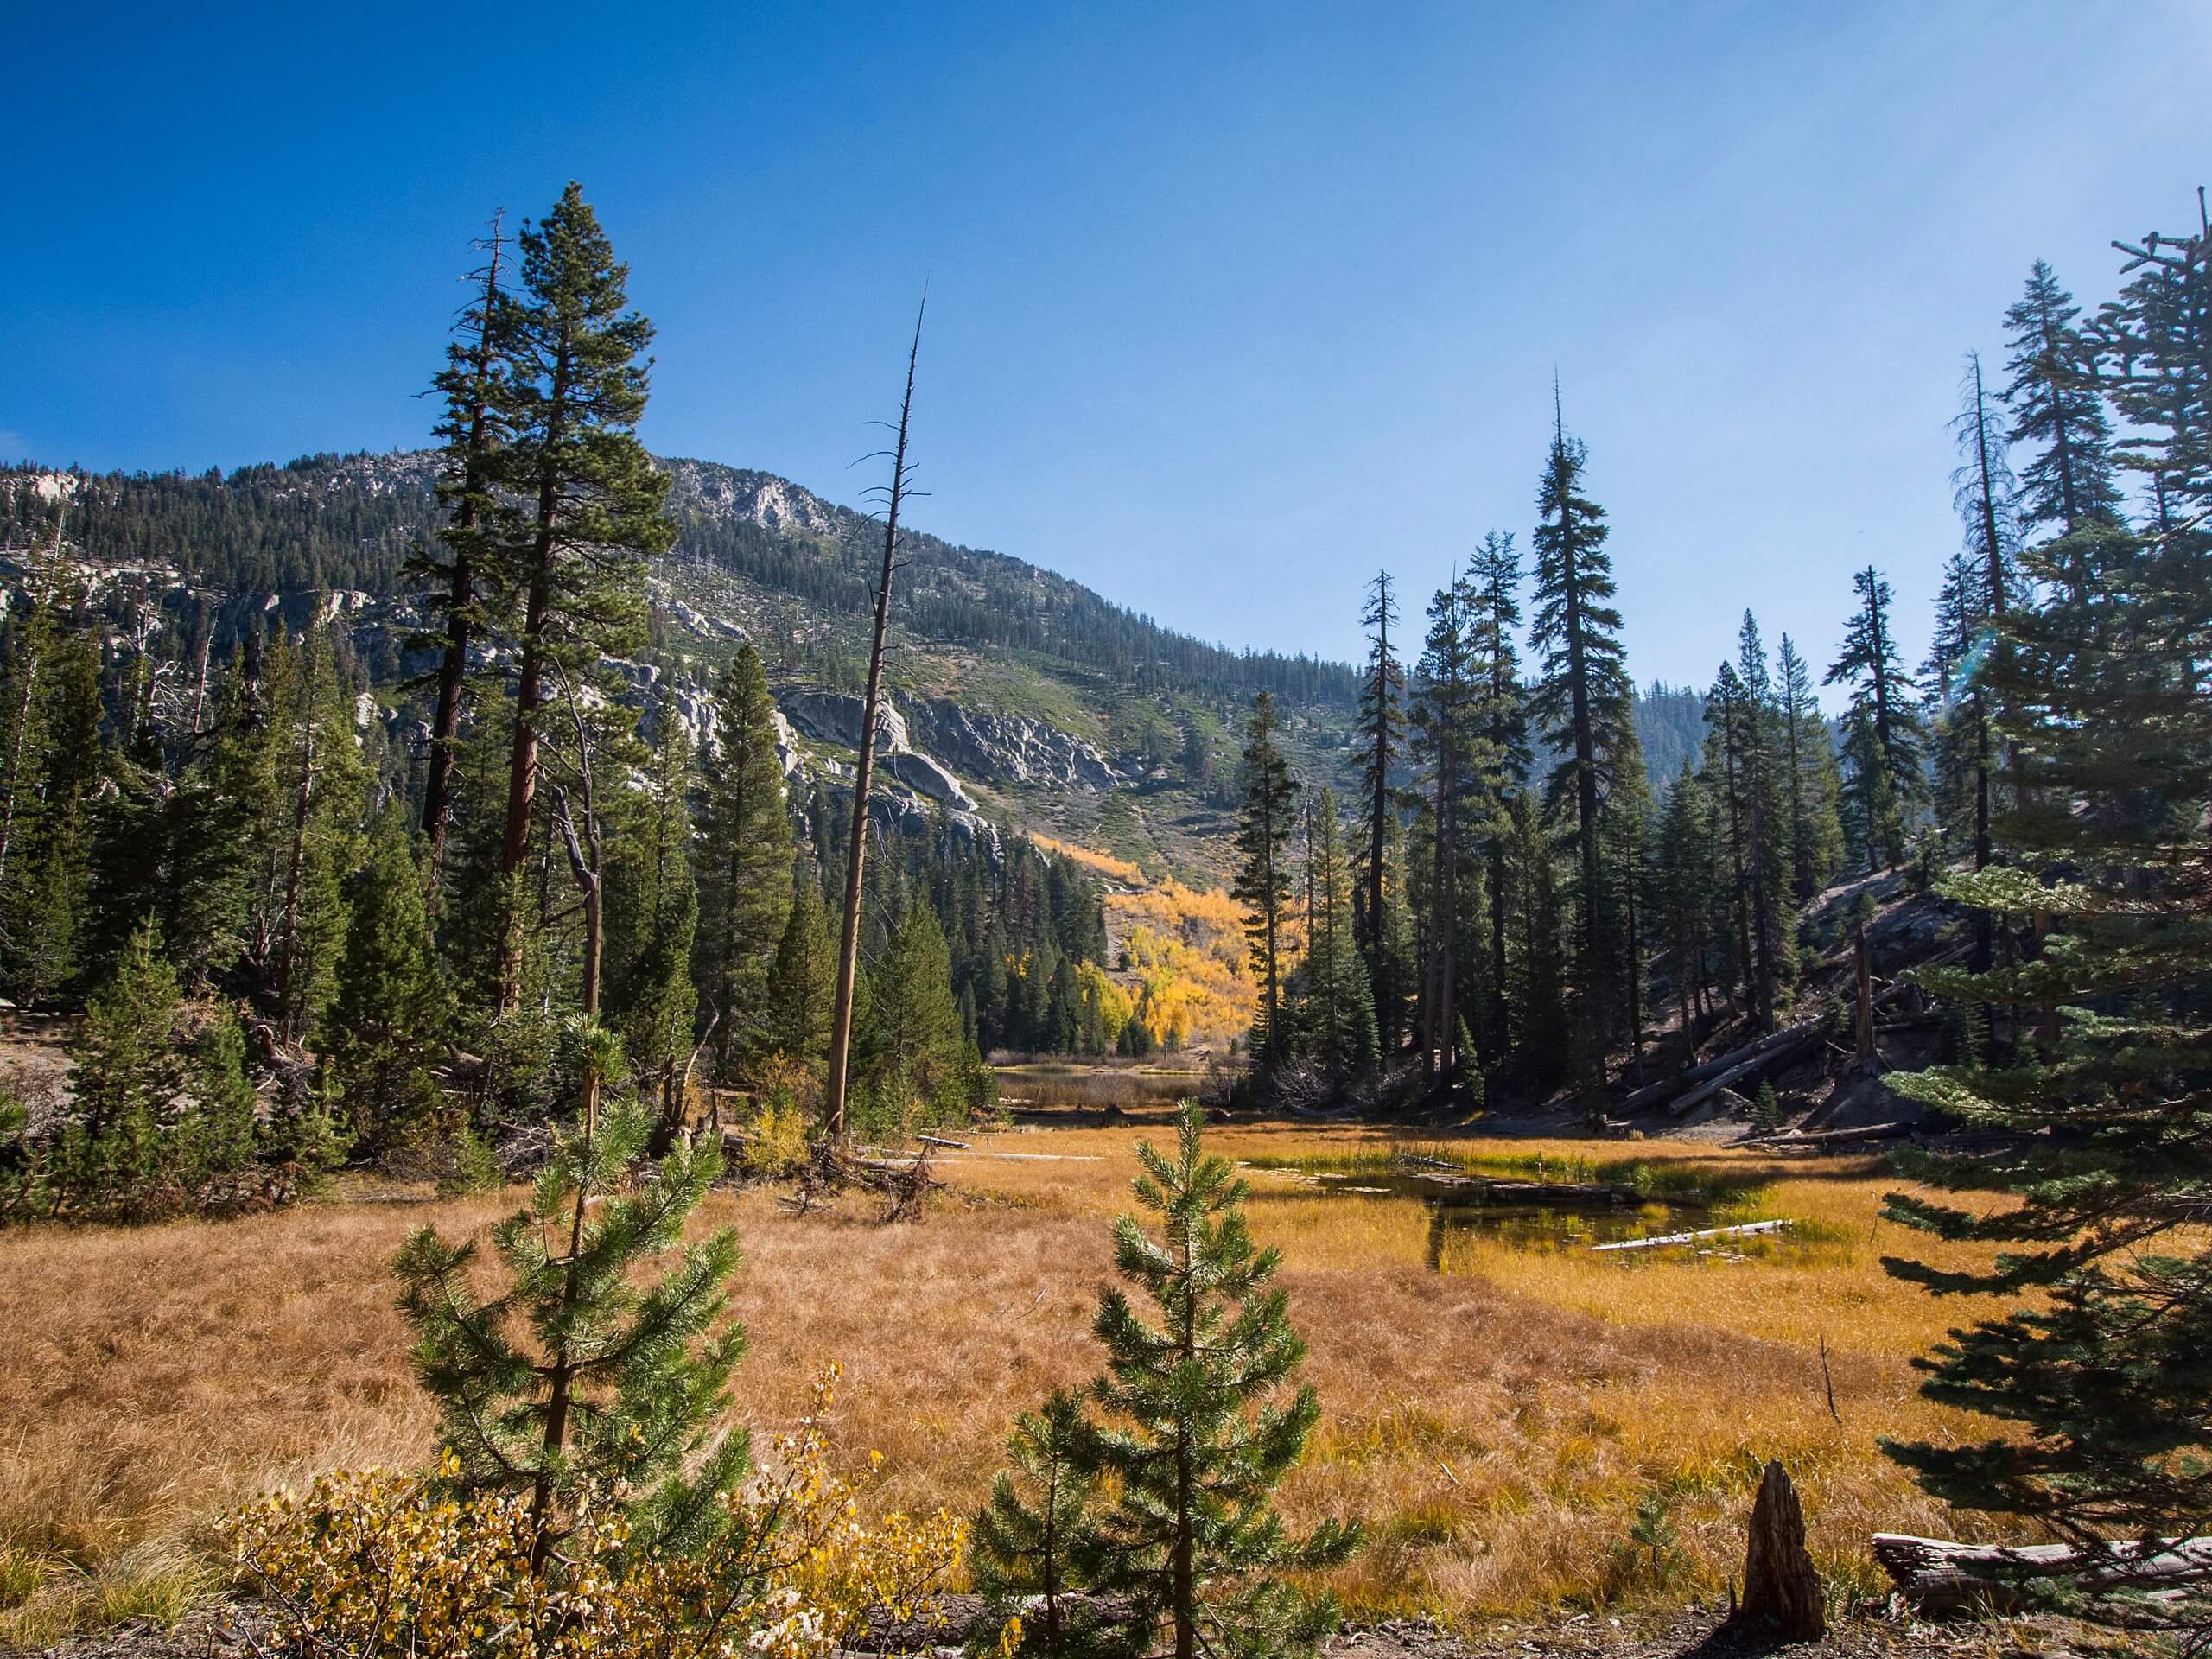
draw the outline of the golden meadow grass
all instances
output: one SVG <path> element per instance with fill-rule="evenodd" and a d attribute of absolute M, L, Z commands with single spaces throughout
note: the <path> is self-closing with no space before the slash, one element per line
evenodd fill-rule
<path fill-rule="evenodd" d="M 1871 1161 L 1775 1165 L 1703 1147 L 1643 1143 L 1632 1154 L 1657 1171 L 1738 1189 L 1735 1208 L 1813 1223 L 1810 1243 L 1715 1254 L 1521 1250 L 1479 1235 L 1451 1235 L 1433 1273 L 1428 1212 L 1414 1198 L 1320 1197 L 1292 1171 L 1253 1170 L 1253 1229 L 1277 1245 L 1325 1419 L 1283 1499 L 1293 1517 L 1348 1512 L 1368 1521 L 1372 1544 L 1337 1580 L 1351 1606 L 1459 1616 L 1714 1593 L 1739 1566 L 1740 1527 L 1758 1462 L 1778 1455 L 1801 1484 L 1817 1558 L 1841 1589 L 1874 1585 L 1864 1540 L 1874 1529 L 1997 1532 L 1986 1517 L 1950 1517 L 1879 1454 L 1876 1436 L 1975 1434 L 1985 1427 L 1918 1401 L 1908 1359 L 1977 1308 L 1935 1301 L 1885 1275 L 1878 1256 L 1902 1249 L 1966 1258 L 1875 1219 L 1889 1178 Z M 334 1203 L 235 1222 L 117 1230 L 17 1229 L 0 1244 L 0 1643 L 181 1600 L 210 1578 L 210 1518 L 258 1491 L 343 1465 L 416 1465 L 430 1455 L 433 1414 L 410 1377 L 387 1264 L 407 1230 L 429 1221 L 452 1233 L 481 1229 L 515 1201 L 507 1195 L 442 1204 Z M 799 1415 L 823 1363 L 845 1363 L 838 1432 L 849 1461 L 882 1451 L 881 1506 L 972 1508 L 983 1491 L 1014 1414 L 1098 1366 L 1089 1320 L 1111 1261 L 1107 1221 L 1127 1205 L 1134 1142 L 1154 1127 L 990 1135 L 976 1150 L 1033 1157 L 947 1156 L 939 1170 L 957 1191 L 918 1226 L 880 1227 L 868 1202 L 795 1218 L 762 1192 L 711 1197 L 700 1224 L 737 1225 L 747 1251 L 734 1300 L 753 1338 L 738 1382 L 738 1412 L 762 1446 Z M 1216 1150 L 1274 1162 L 1390 1150 L 1375 1131 L 1221 1127 Z M 1478 1161 L 1618 1159 L 1621 1147 L 1465 1139 L 1445 1150 Z M 1655 1565 L 1624 1545 L 1637 1503 L 1659 1496 L 1681 1548 Z"/>

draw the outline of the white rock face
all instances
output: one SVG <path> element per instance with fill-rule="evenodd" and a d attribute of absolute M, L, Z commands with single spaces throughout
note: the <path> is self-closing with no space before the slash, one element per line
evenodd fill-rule
<path fill-rule="evenodd" d="M 1095 745 L 1026 716 L 980 713 L 948 699 L 931 699 L 909 704 L 908 729 L 921 746 L 967 775 L 990 782 L 1091 790 L 1110 789 L 1123 776 Z"/>
<path fill-rule="evenodd" d="M 683 601 L 676 600 L 667 606 L 670 617 L 702 638 L 721 638 L 741 642 L 748 637 L 745 629 L 740 625 L 726 619 L 704 613 Z"/>
<path fill-rule="evenodd" d="M 840 524 L 836 510 L 805 489 L 769 474 L 680 460 L 668 464 L 671 480 L 671 505 L 694 507 L 747 519 L 783 534 L 824 537 L 836 535 Z"/>
<path fill-rule="evenodd" d="M 927 799 L 962 810 L 972 810 L 976 804 L 950 771 L 924 753 L 907 752 L 887 754 L 881 764 L 887 774 Z"/>
<path fill-rule="evenodd" d="M 779 709 L 772 711 L 771 718 L 776 734 L 776 751 L 783 774 L 787 780 L 798 770 L 801 757 L 798 736 L 789 720 Z"/>
<path fill-rule="evenodd" d="M 862 697 L 819 692 L 799 692 L 785 699 L 781 707 L 797 729 L 811 741 L 855 749 L 858 747 L 863 702 Z M 877 710 L 875 746 L 878 754 L 904 753 L 912 747 L 906 721 L 896 708 L 886 701 Z"/>

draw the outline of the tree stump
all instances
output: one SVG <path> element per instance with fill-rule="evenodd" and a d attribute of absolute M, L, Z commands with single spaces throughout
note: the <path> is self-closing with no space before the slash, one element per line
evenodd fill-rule
<path fill-rule="evenodd" d="M 1750 1518 L 1744 1597 L 1735 1618 L 1742 1624 L 1785 1642 L 1820 1639 L 1825 1630 L 1824 1599 L 1819 1577 L 1808 1551 L 1802 1510 L 1793 1485 L 1779 1461 L 1770 1460 L 1765 1465 Z"/>

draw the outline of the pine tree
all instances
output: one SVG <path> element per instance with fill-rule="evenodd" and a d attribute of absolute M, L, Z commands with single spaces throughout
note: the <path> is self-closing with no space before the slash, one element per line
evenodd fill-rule
<path fill-rule="evenodd" d="M 1376 965 L 1374 952 L 1382 922 L 1386 855 L 1395 817 L 1392 772 L 1401 755 L 1404 734 L 1403 675 L 1391 646 L 1389 630 L 1398 615 L 1388 570 L 1379 570 L 1368 587 L 1368 599 L 1361 616 L 1361 626 L 1370 630 L 1368 663 L 1363 678 L 1358 728 L 1364 746 L 1363 799 L 1366 816 L 1363 856 L 1364 867 L 1357 916 L 1360 946 L 1370 953 L 1370 973 Z"/>
<path fill-rule="evenodd" d="M 1529 705 L 1531 719 L 1559 758 L 1547 783 L 1548 805 L 1554 812 L 1572 808 L 1570 842 L 1579 863 L 1573 910 L 1575 978 L 1591 1032 L 1601 1044 L 1618 1026 L 1623 976 L 1617 939 L 1607 937 L 1605 868 L 1599 816 L 1634 740 L 1631 691 L 1619 637 L 1621 614 L 1608 602 L 1616 593 L 1603 509 L 1582 493 L 1587 448 L 1580 441 L 1567 439 L 1555 410 L 1554 431 L 1539 493 L 1540 523 L 1535 532 L 1537 607 L 1531 631 L 1531 647 L 1542 654 L 1541 678 Z"/>
<path fill-rule="evenodd" d="M 1714 850 L 1707 827 L 1715 818 L 1707 779 L 1698 776 L 1688 757 L 1669 792 L 1649 867 L 1653 885 L 1649 900 L 1660 935 L 1667 941 L 1672 988 L 1679 1005 L 1685 1052 L 1694 1054 L 1701 1023 L 1713 946 L 1712 925 L 1714 894 L 1724 888 L 1713 869 Z"/>
<path fill-rule="evenodd" d="M 442 614 L 442 632 L 421 643 L 435 644 L 440 653 L 421 815 L 433 884 L 441 868 L 454 802 L 456 747 L 461 726 L 470 647 L 486 621 L 476 581 L 486 560 L 486 536 L 504 508 L 493 492 L 493 453 L 508 438 L 500 395 L 505 330 L 517 315 L 501 287 L 505 239 L 500 214 L 493 219 L 491 237 L 476 245 L 488 254 L 477 296 L 462 315 L 433 388 L 444 397 L 444 411 L 434 434 L 442 441 L 438 496 L 448 516 L 440 535 L 452 556 L 442 562 L 425 548 L 409 561 L 405 574 L 432 590 L 431 607 Z"/>
<path fill-rule="evenodd" d="M 2005 312 L 2011 378 L 2002 396 L 2013 416 L 2010 441 L 2035 446 L 2037 452 L 2020 474 L 2022 515 L 2031 524 L 2055 525 L 2069 536 L 2092 519 L 2117 519 L 2120 502 L 2112 471 L 2109 425 L 2097 387 L 2094 348 L 2074 325 L 2080 311 L 2046 263 L 2037 260 L 2032 266 L 2022 299 Z"/>
<path fill-rule="evenodd" d="M 1310 1384 L 1281 1401 L 1306 1351 L 1289 1324 L 1286 1294 L 1272 1287 L 1279 1255 L 1253 1247 L 1240 1209 L 1247 1191 L 1227 1161 L 1203 1152 L 1203 1110 L 1192 1102 L 1182 1108 L 1173 1160 L 1141 1142 L 1135 1196 L 1163 1224 L 1160 1239 L 1148 1237 L 1134 1215 L 1116 1223 L 1116 1270 L 1156 1308 L 1158 1324 L 1147 1323 L 1118 1287 L 1103 1292 L 1096 1327 L 1109 1367 L 1094 1392 L 1116 1422 L 1101 1430 L 1100 1461 L 1119 1483 L 1117 1501 L 1101 1525 L 1106 1562 L 1099 1587 L 1129 1597 L 1144 1641 L 1162 1621 L 1173 1627 L 1176 1659 L 1195 1659 L 1200 1650 L 1232 1659 L 1309 1652 L 1336 1622 L 1332 1601 L 1300 1596 L 1278 1574 L 1323 1571 L 1346 1560 L 1359 1542 L 1357 1529 L 1326 1521 L 1305 1537 L 1288 1537 L 1270 1503 L 1273 1489 L 1298 1459 L 1319 1415 Z"/>
<path fill-rule="evenodd" d="M 1843 865 L 1843 832 L 1836 813 L 1841 783 L 1827 723 L 1820 709 L 1807 664 L 1787 634 L 1782 636 L 1777 654 L 1777 694 L 1782 726 L 1792 899 L 1800 906 L 1807 903 L 1832 880 Z"/>
<path fill-rule="evenodd" d="M 1922 791 L 1922 749 L 1925 732 L 1912 702 L 1916 689 L 1903 669 L 1891 621 L 1892 594 L 1888 582 L 1871 565 L 1853 576 L 1859 604 L 1847 628 L 1844 646 L 1826 675 L 1826 684 L 1849 683 L 1853 697 L 1845 746 L 1866 830 L 1869 866 L 1883 861 L 1893 866 L 1903 860 L 1905 827 Z"/>
<path fill-rule="evenodd" d="M 172 1101 L 184 1085 L 185 1072 L 171 1036 L 180 998 L 177 977 L 162 952 L 158 925 L 149 918 L 131 932 L 107 981 L 91 1000 L 72 1052 L 72 1112 L 58 1139 L 54 1160 L 57 1201 L 77 1211 L 128 1213 L 143 1204 L 146 1191 L 164 1176 L 165 1136 Z"/>
<path fill-rule="evenodd" d="M 1239 861 L 1232 894 L 1245 908 L 1245 928 L 1251 963 L 1260 982 L 1262 1001 L 1252 1043 L 1255 1053 L 1270 1052 L 1279 1036 L 1281 1009 L 1281 931 L 1291 894 L 1290 839 L 1295 819 L 1294 801 L 1299 787 L 1274 741 L 1276 721 L 1272 696 L 1262 690 L 1256 697 L 1248 727 L 1243 764 L 1244 795 L 1236 844 Z"/>
<path fill-rule="evenodd" d="M 662 1153 L 682 1125 L 685 1105 L 684 1082 L 695 1041 L 696 993 L 691 972 L 699 906 L 692 870 L 692 831 L 686 796 L 693 777 L 690 744 L 677 710 L 674 688 L 664 674 L 652 705 L 656 739 L 638 788 L 623 792 L 621 825 L 608 861 L 610 965 L 607 1012 L 658 1114 L 652 1149 Z"/>
<path fill-rule="evenodd" d="M 2011 1309 L 1956 1331 L 1923 1363 L 1929 1397 L 2009 1424 L 2001 1438 L 1889 1446 L 1936 1496 L 1959 1506 L 2024 1516 L 2083 1544 L 2194 1534 L 2212 1492 L 2202 1428 L 2212 1402 L 2212 1258 L 2194 1227 L 2212 1142 L 2212 849 L 2200 808 L 2212 794 L 2212 735 L 2196 646 L 2211 618 L 2156 559 L 2114 558 L 2093 603 L 2081 604 L 2066 579 L 2079 530 L 2026 550 L 2023 564 L 2045 584 L 2044 603 L 2008 612 L 1991 687 L 2008 721 L 2004 775 L 2012 802 L 1997 830 L 2012 858 L 1948 881 L 1944 893 L 2016 931 L 2047 929 L 2032 949 L 1988 969 L 1924 969 L 1926 988 L 1961 1005 L 2011 1011 L 2013 1032 L 1993 1052 L 1892 1081 L 1900 1090 L 1974 1128 L 1999 1132 L 2000 1150 L 1978 1157 L 1928 1152 L 1906 1165 L 1931 1191 L 1892 1196 L 1888 1214 L 1944 1238 L 1991 1242 L 2000 1249 L 1986 1269 L 1888 1260 L 1891 1271 L 1938 1293 L 1993 1293 Z M 1942 1193 L 1990 1188 L 2019 1201 L 1959 1207 Z"/>
<path fill-rule="evenodd" d="M 269 714 L 265 763 L 280 809 L 264 843 L 263 878 L 254 908 L 256 938 L 265 938 L 266 974 L 281 1036 L 302 1038 L 315 1029 L 330 1000 L 347 932 L 342 878 L 358 861 L 358 820 L 364 774 L 351 702 L 341 681 L 331 627 L 318 624 L 293 647 L 280 643 L 269 659 L 265 686 Z M 238 815 L 251 816 L 256 804 L 248 793 L 257 778 L 229 784 L 225 804 Z"/>
<path fill-rule="evenodd" d="M 219 1211 L 243 1207 L 257 1195 L 257 1155 L 278 1150 L 259 1143 L 257 1096 L 245 1073 L 245 1036 L 234 1007 L 226 1002 L 206 1021 L 194 1046 L 191 1080 L 192 1105 L 175 1132 L 189 1144 L 179 1161 L 190 1166 L 187 1184 L 202 1210 Z M 336 1159 L 330 1147 L 301 1185 L 311 1186 Z"/>
<path fill-rule="evenodd" d="M 507 1281 L 497 1296 L 482 1298 L 474 1270 L 475 1243 L 449 1243 L 430 1227 L 412 1235 L 395 1262 L 420 1380 L 441 1408 L 440 1437 L 459 1465 L 454 1482 L 462 1491 L 527 1494 L 533 1571 L 545 1572 L 588 1492 L 627 1493 L 632 1551 L 678 1552 L 699 1547 L 729 1522 L 721 1499 L 746 1472 L 745 1434 L 718 1430 L 728 1406 L 728 1377 L 744 1350 L 742 1329 L 726 1323 L 727 1283 L 739 1260 L 735 1236 L 725 1228 L 697 1245 L 680 1246 L 684 1224 L 721 1169 L 719 1147 L 711 1138 L 696 1150 L 679 1141 L 639 1183 L 627 1179 L 650 1133 L 650 1116 L 632 1102 L 609 1096 L 603 1116 L 589 1107 L 625 1069 L 618 1038 L 594 1025 L 580 1035 L 587 1109 L 579 1133 L 559 1137 L 530 1204 L 493 1229 L 492 1243 Z M 676 1251 L 676 1262 L 650 1287 L 633 1287 L 632 1273 Z M 519 1346 L 511 1331 L 519 1322 L 531 1334 Z"/>
<path fill-rule="evenodd" d="M 718 1081 L 734 1082 L 743 1064 L 760 1056 L 766 1036 L 766 989 L 770 966 L 791 912 L 792 840 L 777 748 L 774 709 L 759 656 L 749 643 L 741 647 L 721 676 L 715 695 L 715 743 L 702 759 L 703 799 L 696 855 L 700 914 L 695 964 Z"/>
<path fill-rule="evenodd" d="M 1517 1010 L 1520 1038 L 1515 1051 L 1533 1088 L 1546 1093 L 1565 1077 L 1569 1058 L 1567 945 L 1568 931 L 1551 841 L 1545 832 L 1535 803 L 1525 793 L 1514 797 L 1510 808 L 1514 831 L 1510 862 L 1511 884 L 1516 900 L 1510 950 L 1514 1004 Z"/>
<path fill-rule="evenodd" d="M 804 1062 L 817 1062 L 826 1058 L 833 991 L 834 960 L 819 884 L 808 874 L 802 874 L 796 882 L 790 910 L 765 984 L 766 1038 L 770 1052 Z"/>
<path fill-rule="evenodd" d="M 995 1477 L 988 1500 L 975 1516 L 970 1529 L 971 1567 L 984 1603 L 986 1624 L 998 1629 L 1018 1617 L 1022 1630 L 1021 1652 L 1042 1659 L 1123 1659 L 1141 1650 L 1096 1599 L 1082 1592 L 1103 1567 L 1098 1518 L 1101 1465 L 1097 1433 L 1084 1416 L 1083 1401 L 1066 1391 L 1055 1391 L 1039 1411 L 1020 1415 L 1008 1443 L 1014 1467 Z"/>
<path fill-rule="evenodd" d="M 379 1152 L 439 1126 L 442 1096 L 435 1072 L 445 1059 L 445 1039 L 452 1017 L 452 997 L 429 947 L 422 877 L 404 834 L 388 815 L 371 837 L 367 859 L 346 882 L 348 928 L 332 1005 L 322 1023 L 323 1052 L 337 1082 L 357 1150 Z"/>
<path fill-rule="evenodd" d="M 1754 1012 L 1762 1030 L 1771 1030 L 1778 992 L 1794 977 L 1789 969 L 1794 960 L 1779 894 L 1789 870 L 1776 744 L 1780 721 L 1766 658 L 1755 618 L 1748 610 L 1744 613 L 1733 683 L 1738 696 L 1723 716 L 1731 723 L 1726 741 L 1731 753 L 1732 810 L 1738 811 L 1737 862 L 1745 932 L 1745 969 L 1751 986 Z"/>
<path fill-rule="evenodd" d="M 1304 1006 L 1298 1025 L 1317 1065 L 1330 1078 L 1339 1079 L 1375 1062 L 1378 1047 L 1376 1013 L 1366 965 L 1352 938 L 1352 875 L 1344 855 L 1333 793 L 1325 785 L 1313 806 L 1308 854 L 1308 888 L 1311 897 L 1306 958 L 1300 968 Z"/>
<path fill-rule="evenodd" d="M 1463 1058 L 1454 1052 L 1459 1023 L 1455 1001 L 1460 976 L 1458 948 L 1462 928 L 1463 870 L 1465 851 L 1462 817 L 1477 807 L 1478 771 L 1486 756 L 1478 724 L 1483 688 L 1470 638 L 1471 590 L 1465 579 L 1456 578 L 1432 598 L 1412 715 L 1427 792 L 1428 866 L 1419 1039 L 1424 1065 L 1441 1077 L 1451 1077 Z"/>
<path fill-rule="evenodd" d="M 918 897 L 909 903 L 891 940 L 880 971 L 871 979 L 879 987 L 871 1012 L 874 1062 L 882 1082 L 899 1097 L 925 1103 L 949 1080 L 959 1058 L 961 1035 L 958 1009 L 951 990 L 949 948 L 936 913 Z M 1071 1028 L 1075 1018 L 1073 968 L 1063 959 L 1064 981 L 1056 976 L 1056 1023 Z M 1072 1028 L 1055 1032 L 1055 1048 L 1072 1047 Z"/>
<path fill-rule="evenodd" d="M 499 870 L 510 878 L 523 870 L 531 855 L 549 677 L 588 670 L 602 656 L 627 651 L 643 635 L 643 562 L 674 540 L 663 505 L 668 485 L 633 431 L 646 404 L 651 323 L 627 308 L 626 274 L 574 181 L 540 226 L 525 225 L 519 239 L 523 296 L 501 296 L 497 306 L 503 365 L 490 404 L 510 440 L 493 458 L 492 483 L 522 505 L 500 521 L 485 551 L 502 592 L 520 598 L 518 664 Z M 512 1007 L 519 995 L 519 918 L 505 918 L 510 935 L 499 985 L 501 1007 Z"/>
<path fill-rule="evenodd" d="M 1469 626 L 1473 654 L 1487 676 L 1483 720 L 1491 769 L 1484 828 L 1491 957 L 1491 998 L 1485 1022 L 1485 1052 L 1497 1057 L 1508 1052 L 1513 1035 L 1508 971 L 1509 857 L 1511 839 L 1510 804 L 1526 788 L 1531 761 L 1525 700 L 1514 640 L 1522 614 L 1516 594 L 1522 573 L 1511 532 L 1489 531 L 1471 562 L 1468 578 L 1472 596 Z"/>

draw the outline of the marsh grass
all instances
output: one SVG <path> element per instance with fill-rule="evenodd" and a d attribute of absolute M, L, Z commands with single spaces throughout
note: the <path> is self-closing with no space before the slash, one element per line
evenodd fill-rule
<path fill-rule="evenodd" d="M 1469 1617 L 1718 1592 L 1740 1565 L 1743 1521 L 1761 1461 L 1780 1456 L 1803 1493 L 1815 1556 L 1840 1597 L 1872 1586 L 1864 1541 L 1876 1529 L 2005 1536 L 1986 1517 L 1953 1516 L 1923 1496 L 1876 1446 L 1877 1435 L 1980 1435 L 1986 1427 L 1920 1400 L 1909 1357 L 1985 1307 L 1933 1300 L 1885 1277 L 1878 1258 L 1909 1240 L 1875 1216 L 1890 1179 L 1871 1163 L 1778 1166 L 1694 1146 L 1645 1145 L 1635 1161 L 1700 1173 L 1701 1188 L 1800 1223 L 1799 1243 L 1728 1254 L 1522 1249 L 1478 1235 L 1447 1236 L 1432 1271 L 1432 1207 L 1409 1197 L 1317 1202 L 1300 1175 L 1314 1159 L 1389 1159 L 1398 1143 L 1374 1131 L 1224 1125 L 1216 1148 L 1249 1165 L 1255 1234 L 1284 1251 L 1283 1278 L 1325 1416 L 1282 1497 L 1292 1525 L 1334 1513 L 1364 1516 L 1376 1541 L 1334 1580 L 1352 1609 Z M 340 1465 L 415 1466 L 430 1455 L 433 1413 L 410 1376 L 388 1263 L 406 1231 L 429 1220 L 453 1234 L 480 1230 L 519 1199 L 512 1192 L 416 1204 L 330 1204 L 233 1222 L 112 1230 L 20 1229 L 1 1236 L 0 1422 L 0 1582 L 20 1598 L 0 1618 L 0 1643 L 177 1608 L 219 1580 L 207 1522 L 253 1492 Z M 882 1451 L 881 1507 L 970 1509 L 986 1489 L 1014 1414 L 1100 1368 L 1090 1323 L 1111 1268 L 1110 1217 L 1127 1207 L 1133 1142 L 1162 1128 L 987 1133 L 934 1164 L 956 1192 L 917 1226 L 881 1227 L 866 1202 L 791 1217 L 765 1192 L 711 1196 L 696 1224 L 736 1224 L 747 1253 L 734 1298 L 753 1346 L 735 1380 L 738 1411 L 763 1445 L 804 1410 L 813 1373 L 831 1357 L 847 1366 L 836 1428 L 849 1467 Z M 1595 1148 L 1469 1140 L 1449 1144 L 1472 1167 L 1604 1170 L 1619 1162 Z M 1657 1492 L 1674 1541 L 1662 1573 L 1624 1570 L 1615 1548 Z M 1829 1416 L 1818 1349 L 1825 1338 L 1841 1423 Z M 1972 1248 L 1911 1242 L 1936 1259 L 1965 1262 Z"/>

